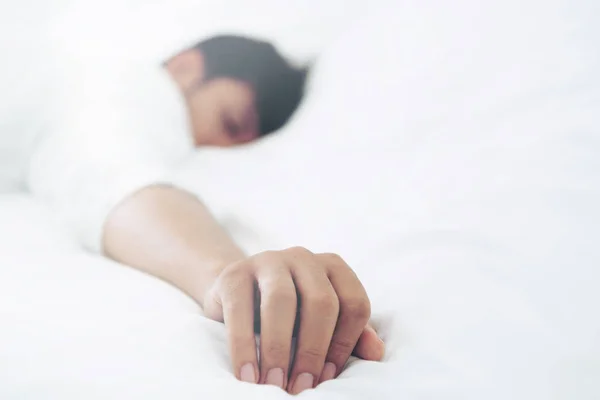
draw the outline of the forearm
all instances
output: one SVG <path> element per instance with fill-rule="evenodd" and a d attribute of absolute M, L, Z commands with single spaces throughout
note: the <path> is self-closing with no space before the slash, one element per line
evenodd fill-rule
<path fill-rule="evenodd" d="M 206 289 L 226 265 L 243 258 L 244 254 L 201 202 L 192 195 L 176 188 L 165 186 L 153 186 L 144 189 L 131 196 L 118 205 L 110 214 L 105 225 L 103 237 L 104 252 L 108 257 L 169 282 L 190 296 L 201 305 Z"/>

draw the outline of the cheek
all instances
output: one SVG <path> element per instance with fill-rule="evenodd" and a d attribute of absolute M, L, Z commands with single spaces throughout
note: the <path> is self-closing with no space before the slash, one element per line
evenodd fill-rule
<path fill-rule="evenodd" d="M 194 140 L 197 146 L 218 145 L 222 145 L 222 136 L 223 136 L 221 123 L 218 112 L 215 108 L 214 104 L 199 101 L 194 104 L 192 111 L 190 110 L 192 122 Z"/>
<path fill-rule="evenodd" d="M 195 141 L 198 146 L 228 146 L 233 144 L 229 136 L 222 128 L 220 123 L 211 119 L 206 121 L 206 123 L 201 122 L 196 129 L 195 135 Z"/>

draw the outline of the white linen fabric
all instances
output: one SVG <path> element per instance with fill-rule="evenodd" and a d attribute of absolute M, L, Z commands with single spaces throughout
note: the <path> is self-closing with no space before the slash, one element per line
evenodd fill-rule
<path fill-rule="evenodd" d="M 67 0 L 55 0 L 51 2 L 42 2 L 38 0 L 25 0 L 17 2 L 0 2 L 0 52 L 2 59 L 0 66 L 0 193 L 24 189 L 28 160 L 41 126 L 40 122 L 44 119 L 45 105 L 49 102 L 51 85 L 54 75 L 51 67 L 48 37 L 51 21 L 63 10 Z"/>
<path fill-rule="evenodd" d="M 301 396 L 316 399 L 597 399 L 600 395 L 600 320 L 597 314 L 600 254 L 597 242 L 600 234 L 600 48 L 594 20 L 599 5 L 591 1 L 509 1 L 482 4 L 471 0 L 452 2 L 430 0 L 397 2 L 367 16 L 327 49 L 312 74 L 310 95 L 301 111 L 281 134 L 240 149 L 204 150 L 177 172 L 174 182 L 199 194 L 248 252 L 300 244 L 316 251 L 339 251 L 356 270 L 372 297 L 375 324 L 389 346 L 383 364 L 353 360 L 341 377 Z M 182 399 L 215 398 L 280 399 L 288 396 L 276 388 L 243 384 L 233 379 L 227 357 L 224 326 L 202 319 L 193 303 L 169 286 L 150 277 L 84 253 L 62 235 L 48 212 L 28 196 L 6 195 L 0 198 L 0 236 L 4 250 L 0 254 L 0 394 L 7 398 L 109 398 Z"/>
<path fill-rule="evenodd" d="M 129 46 L 127 58 L 120 57 L 121 46 L 114 46 L 116 37 L 122 36 L 124 43 L 131 43 L 125 31 L 113 32 L 116 36 L 100 40 L 91 21 L 91 15 L 72 11 L 88 7 L 83 2 L 74 7 L 72 2 L 55 2 L 51 8 L 32 0 L 8 9 L 8 15 L 1 16 L 10 23 L 2 27 L 13 39 L 8 42 L 9 69 L 1 78 L 6 88 L 2 94 L 4 108 L 0 107 L 0 192 L 27 190 L 50 205 L 70 228 L 78 242 L 93 251 L 99 251 L 102 227 L 109 211 L 120 201 L 135 191 L 150 184 L 165 182 L 166 170 L 192 150 L 184 104 L 171 80 L 160 66 L 160 62 Z M 89 30 L 76 23 L 88 22 Z M 79 47 L 81 38 L 88 46 Z"/>
<path fill-rule="evenodd" d="M 135 191 L 153 184 L 168 183 L 169 170 L 191 153 L 193 149 L 184 102 L 167 73 L 155 64 L 145 65 L 126 62 L 127 66 L 104 76 L 105 71 L 86 70 L 73 82 L 70 90 L 56 94 L 57 106 L 52 119 L 46 126 L 51 130 L 41 137 L 31 157 L 29 167 L 29 185 L 32 193 L 52 206 L 68 225 L 78 241 L 92 251 L 100 252 L 103 225 L 110 211 L 120 202 Z"/>

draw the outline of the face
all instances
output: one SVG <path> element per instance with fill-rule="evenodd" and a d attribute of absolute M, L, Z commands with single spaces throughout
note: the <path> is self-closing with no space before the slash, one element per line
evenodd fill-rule
<path fill-rule="evenodd" d="M 258 116 L 255 104 L 255 96 L 253 88 L 244 82 L 229 78 L 220 78 L 204 81 L 203 72 L 204 63 L 202 54 L 195 50 L 186 50 L 175 56 L 165 64 L 167 70 L 185 98 L 192 127 L 192 134 L 196 146 L 231 146 L 248 142 L 258 138 L 259 134 Z"/>
<path fill-rule="evenodd" d="M 218 78 L 197 86 L 188 92 L 187 97 L 189 112 L 193 130 L 194 141 L 197 146 L 219 146 L 223 147 L 246 143 L 259 137 L 258 117 L 255 105 L 253 89 L 245 83 L 228 78 Z"/>

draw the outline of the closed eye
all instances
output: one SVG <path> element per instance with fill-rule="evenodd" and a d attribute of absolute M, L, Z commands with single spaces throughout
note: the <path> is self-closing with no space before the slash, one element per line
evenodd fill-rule
<path fill-rule="evenodd" d="M 241 128 L 237 122 L 232 118 L 226 115 L 223 119 L 223 124 L 225 129 L 227 133 L 230 137 L 235 139 L 240 134 L 241 130 Z"/>

